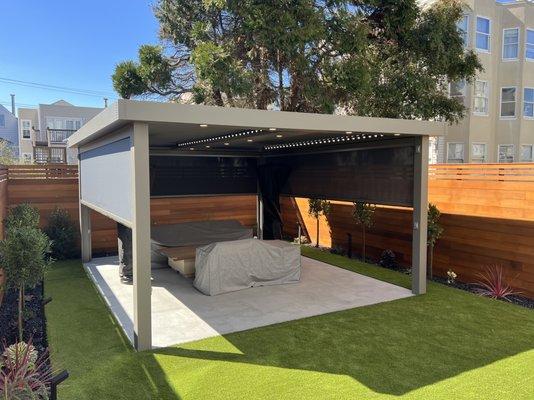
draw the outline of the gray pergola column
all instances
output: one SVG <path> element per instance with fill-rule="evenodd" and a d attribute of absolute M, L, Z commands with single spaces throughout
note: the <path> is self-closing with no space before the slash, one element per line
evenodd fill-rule
<path fill-rule="evenodd" d="M 429 146 L 429 140 L 427 136 L 422 136 L 415 139 L 414 176 L 413 227 L 412 250 L 412 292 L 415 294 L 422 294 L 426 293 L 427 243 L 427 223 L 428 201 L 428 168 Z"/>
<path fill-rule="evenodd" d="M 79 206 L 80 229 L 81 254 L 82 262 L 87 262 L 91 261 L 92 257 L 91 227 L 91 218 L 90 220 L 91 211 L 88 207 L 80 203 Z"/>
<path fill-rule="evenodd" d="M 135 122 L 133 126 L 131 149 L 132 181 L 132 238 L 133 278 L 134 336 L 134 345 L 137 350 L 144 350 L 151 349 L 152 345 L 151 318 L 151 268 L 150 245 L 150 199 L 149 176 L 149 149 L 148 124 L 143 122 Z"/>

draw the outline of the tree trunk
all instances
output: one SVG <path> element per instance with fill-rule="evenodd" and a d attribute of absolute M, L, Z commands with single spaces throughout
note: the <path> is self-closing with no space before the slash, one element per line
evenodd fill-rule
<path fill-rule="evenodd" d="M 316 219 L 316 245 L 315 247 L 319 248 L 319 216 L 317 216 Z"/>
<path fill-rule="evenodd" d="M 0 308 L 1 308 L 5 291 L 5 281 L 6 281 L 4 269 L 0 268 Z"/>
<path fill-rule="evenodd" d="M 19 337 L 19 341 L 22 342 L 23 340 L 23 321 L 24 299 L 24 286 L 20 284 L 19 291 L 18 312 L 18 323 Z"/>
<path fill-rule="evenodd" d="M 366 244 L 365 225 L 362 225 L 362 256 L 364 263 L 366 260 Z"/>
<path fill-rule="evenodd" d="M 429 278 L 432 279 L 433 279 L 433 252 L 434 246 L 432 245 L 430 245 L 429 250 Z"/>

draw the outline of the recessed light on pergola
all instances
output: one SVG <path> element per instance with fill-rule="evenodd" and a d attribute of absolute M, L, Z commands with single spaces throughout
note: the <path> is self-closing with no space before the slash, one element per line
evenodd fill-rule
<path fill-rule="evenodd" d="M 217 136 L 209 138 L 205 138 L 176 144 L 177 147 L 185 147 L 198 144 L 219 142 L 234 138 L 251 136 L 259 134 L 265 131 L 261 129 L 256 129 L 254 130 L 250 130 L 232 133 Z"/>
<path fill-rule="evenodd" d="M 318 139 L 288 143 L 279 144 L 273 145 L 269 145 L 264 147 L 265 150 L 275 150 L 298 147 L 307 147 L 307 146 L 336 144 L 364 139 L 369 139 L 381 137 L 385 136 L 382 134 L 368 135 L 360 134 L 356 135 L 350 134 L 352 135 L 346 134 L 345 136 L 341 136 L 335 137 Z"/>

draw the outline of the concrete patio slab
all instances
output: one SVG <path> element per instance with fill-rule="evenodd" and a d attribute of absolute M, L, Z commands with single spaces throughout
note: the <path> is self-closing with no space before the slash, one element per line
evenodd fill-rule
<path fill-rule="evenodd" d="M 323 263 L 303 256 L 302 261 L 302 274 L 300 283 L 275 286 L 257 287 L 211 297 L 202 294 L 193 287 L 191 279 L 186 279 L 169 268 L 152 269 L 152 331 L 154 347 L 163 347 L 292 320 L 404 298 L 413 296 L 410 290 Z M 118 260 L 115 256 L 95 259 L 83 265 L 130 340 L 133 342 L 133 287 L 120 282 L 118 272 Z"/>

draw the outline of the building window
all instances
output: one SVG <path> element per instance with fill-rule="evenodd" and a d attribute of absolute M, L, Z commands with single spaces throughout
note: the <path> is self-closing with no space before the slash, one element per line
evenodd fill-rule
<path fill-rule="evenodd" d="M 516 106 L 516 87 L 502 87 L 501 90 L 501 110 L 500 114 L 501 118 L 515 118 L 516 112 L 515 110 Z"/>
<path fill-rule="evenodd" d="M 468 47 L 469 45 L 469 16 L 467 15 L 463 15 L 461 19 L 459 20 L 457 24 L 458 30 L 462 39 L 464 47 Z"/>
<path fill-rule="evenodd" d="M 4 128 L 5 126 L 5 116 L 4 114 L 0 114 L 0 127 Z"/>
<path fill-rule="evenodd" d="M 524 104 L 523 111 L 523 116 L 526 118 L 534 118 L 534 88 L 524 88 L 524 93 L 523 100 Z"/>
<path fill-rule="evenodd" d="M 488 52 L 490 51 L 491 27 L 491 23 L 489 19 L 483 17 L 477 16 L 476 31 L 476 48 L 481 51 Z"/>
<path fill-rule="evenodd" d="M 519 50 L 519 28 L 512 28 L 510 29 L 503 29 L 503 54 L 502 56 L 504 60 L 514 60 L 518 58 Z"/>
<path fill-rule="evenodd" d="M 525 52 L 525 56 L 527 60 L 533 60 L 534 62 L 534 30 L 528 29 L 526 31 L 526 42 L 525 46 L 526 46 Z"/>
<path fill-rule="evenodd" d="M 474 86 L 474 105 L 473 110 L 475 114 L 482 115 L 487 115 L 489 110 L 489 86 L 487 81 L 482 81 L 476 80 Z"/>
<path fill-rule="evenodd" d="M 487 156 L 486 148 L 486 144 L 484 143 L 473 143 L 472 146 L 472 162 L 479 163 L 484 163 L 486 160 L 486 154 Z"/>
<path fill-rule="evenodd" d="M 499 145 L 498 148 L 498 162 L 501 163 L 510 163 L 514 162 L 514 145 L 510 144 L 505 144 L 503 145 Z"/>
<path fill-rule="evenodd" d="M 533 145 L 531 144 L 523 144 L 525 145 L 521 145 L 521 152 L 520 156 L 521 158 L 521 162 L 533 162 Z"/>
<path fill-rule="evenodd" d="M 447 152 L 447 162 L 450 163 L 463 163 L 464 161 L 464 144 L 462 143 L 448 143 Z"/>
<path fill-rule="evenodd" d="M 21 120 L 22 132 L 22 138 L 25 139 L 30 139 L 31 137 L 31 121 L 29 120 Z"/>
<path fill-rule="evenodd" d="M 465 99 L 466 93 L 466 82 L 465 80 L 461 80 L 456 82 L 451 82 L 449 88 L 449 94 L 451 98 L 455 98 L 456 99 L 461 103 L 463 104 Z"/>

